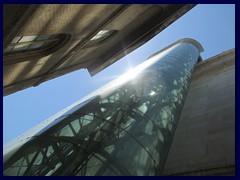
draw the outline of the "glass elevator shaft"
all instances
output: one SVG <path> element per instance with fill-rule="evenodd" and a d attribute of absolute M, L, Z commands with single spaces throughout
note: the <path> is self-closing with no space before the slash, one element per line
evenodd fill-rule
<path fill-rule="evenodd" d="M 91 176 L 100 176 L 161 175 L 179 119 L 189 87 L 194 68 L 200 57 L 200 51 L 198 47 L 190 41 L 185 42 L 175 43 L 168 48 L 150 57 L 147 61 L 121 77 L 108 86 L 103 90 L 75 107 L 56 119 L 45 128 L 35 134 L 23 145 L 4 162 L 4 175 L 21 175 L 19 176 L 48 175 Z"/>

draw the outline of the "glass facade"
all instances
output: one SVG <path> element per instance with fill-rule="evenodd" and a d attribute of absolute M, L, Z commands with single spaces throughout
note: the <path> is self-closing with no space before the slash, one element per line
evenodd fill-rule
<path fill-rule="evenodd" d="M 49 175 L 106 176 L 121 175 L 160 175 L 165 163 L 170 146 L 176 129 L 195 65 L 199 59 L 201 50 L 192 43 L 188 42 L 182 42 L 175 44 L 163 51 L 155 55 L 131 72 L 115 81 L 117 84 L 110 85 L 104 92 L 97 94 L 88 100 L 70 110 L 47 126 L 47 127 L 32 137 L 10 157 L 4 163 L 4 175 Z"/>

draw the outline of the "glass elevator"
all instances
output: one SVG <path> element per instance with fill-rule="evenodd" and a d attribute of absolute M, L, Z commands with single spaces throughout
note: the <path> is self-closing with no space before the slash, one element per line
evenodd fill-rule
<path fill-rule="evenodd" d="M 178 122 L 194 69 L 197 62 L 200 58 L 200 54 L 203 50 L 200 44 L 196 41 L 192 39 L 182 39 L 154 54 L 146 61 L 132 70 L 115 80 L 93 96 L 74 107 L 56 119 L 40 131 L 29 137 L 28 141 L 12 153 L 4 158 L 4 175 L 33 176 L 46 176 L 50 175 L 57 176 L 133 176 L 149 176 L 160 175 L 165 163 Z"/>

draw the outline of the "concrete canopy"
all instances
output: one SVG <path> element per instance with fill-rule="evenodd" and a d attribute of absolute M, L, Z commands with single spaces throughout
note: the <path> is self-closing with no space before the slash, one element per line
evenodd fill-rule
<path fill-rule="evenodd" d="M 113 4 L 87 4 L 89 5 L 75 4 L 64 5 L 56 4 L 42 4 L 26 5 L 14 4 L 9 5 L 5 4 L 3 7 L 4 12 L 3 16 L 4 34 L 3 72 L 4 80 L 4 96 L 25 89 L 29 87 L 36 86 L 44 82 L 79 69 L 87 69 L 91 75 L 94 75 L 145 43 L 171 24 L 196 5 L 190 4 L 186 5 L 182 4 L 157 4 L 153 5 L 147 4 L 135 4 L 131 5 Z M 14 48 L 20 41 L 14 44 L 13 41 L 16 37 L 22 38 L 31 36 L 37 39 L 41 36 L 57 37 L 59 41 L 48 48 L 40 48 L 22 51 L 7 51 L 8 47 Z M 105 38 L 101 38 L 98 32 L 102 33 L 107 32 L 112 32 Z M 50 40 L 41 42 L 48 44 Z M 22 42 L 22 45 L 27 42 Z"/>

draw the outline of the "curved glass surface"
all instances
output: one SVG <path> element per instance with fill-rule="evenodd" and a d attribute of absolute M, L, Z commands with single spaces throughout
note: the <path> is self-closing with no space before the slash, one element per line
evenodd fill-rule
<path fill-rule="evenodd" d="M 33 137 L 11 156 L 4 164 L 4 175 L 75 175 L 79 176 L 100 175 L 104 176 L 121 175 L 161 175 L 174 134 L 189 86 L 194 67 L 199 57 L 199 51 L 193 44 L 187 43 L 180 43 L 161 53 L 156 55 L 148 60 L 156 59 L 147 66 L 135 77 L 125 81 L 119 85 L 111 87 L 105 95 L 100 94 L 74 109 L 66 113 L 45 129 Z"/>

